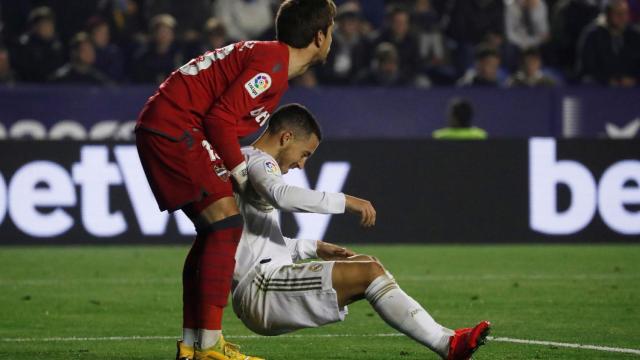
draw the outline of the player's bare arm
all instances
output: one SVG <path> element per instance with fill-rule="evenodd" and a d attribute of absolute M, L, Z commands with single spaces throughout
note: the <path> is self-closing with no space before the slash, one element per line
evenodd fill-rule
<path fill-rule="evenodd" d="M 367 227 L 371 227 L 375 225 L 376 219 L 376 212 L 373 206 L 370 201 L 349 195 L 345 195 L 345 205 L 346 211 L 355 214 L 360 215 L 361 219 L 360 226 Z"/>

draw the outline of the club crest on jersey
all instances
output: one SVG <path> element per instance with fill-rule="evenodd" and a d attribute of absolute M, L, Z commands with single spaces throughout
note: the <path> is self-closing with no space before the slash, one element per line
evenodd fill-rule
<path fill-rule="evenodd" d="M 312 264 L 309 268 L 310 271 L 314 272 L 318 272 L 322 270 L 323 269 L 323 265 L 320 263 L 314 263 L 316 264 Z"/>
<path fill-rule="evenodd" d="M 265 164 L 265 170 L 268 174 L 275 175 L 281 175 L 281 172 L 278 165 L 271 161 L 266 161 Z"/>
<path fill-rule="evenodd" d="M 245 88 L 251 97 L 254 99 L 266 91 L 271 87 L 272 80 L 269 74 L 263 73 L 259 73 L 251 79 L 245 84 Z"/>

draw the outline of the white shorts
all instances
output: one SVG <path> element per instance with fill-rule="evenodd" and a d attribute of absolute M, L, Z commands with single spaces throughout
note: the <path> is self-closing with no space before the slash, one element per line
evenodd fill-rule
<path fill-rule="evenodd" d="M 332 271 L 334 262 L 315 262 L 287 265 L 262 264 L 258 265 L 241 280 L 233 292 L 233 307 L 236 314 L 249 329 L 261 335 L 278 335 L 304 328 L 316 327 L 344 320 L 348 308 L 339 309 L 337 294 L 332 285 Z"/>

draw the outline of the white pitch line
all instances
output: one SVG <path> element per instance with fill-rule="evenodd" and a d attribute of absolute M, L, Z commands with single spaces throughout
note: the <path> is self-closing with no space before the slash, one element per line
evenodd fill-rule
<path fill-rule="evenodd" d="M 551 346 L 571 348 L 593 350 L 610 352 L 625 353 L 640 355 L 640 350 L 636 349 L 622 348 L 593 345 L 582 344 L 566 343 L 547 341 L 528 340 L 503 337 L 488 337 L 489 340 L 497 342 L 504 342 L 524 344 L 534 345 Z"/>
<path fill-rule="evenodd" d="M 170 340 L 177 339 L 179 336 L 114 336 L 110 337 L 59 337 L 37 338 L 0 338 L 0 342 L 71 342 L 102 341 L 129 341 L 152 340 Z M 520 339 L 504 337 L 490 337 L 487 339 L 494 342 L 500 342 L 546 346 L 551 346 L 608 352 L 625 353 L 629 354 L 640 355 L 640 350 L 636 349 L 612 347 L 595 345 L 533 340 Z M 230 336 L 229 339 L 269 339 L 292 338 L 328 338 L 369 337 L 401 337 L 405 335 L 398 333 L 382 333 L 378 334 L 327 334 L 305 335 L 285 335 L 270 337 L 255 335 L 248 335 Z"/>

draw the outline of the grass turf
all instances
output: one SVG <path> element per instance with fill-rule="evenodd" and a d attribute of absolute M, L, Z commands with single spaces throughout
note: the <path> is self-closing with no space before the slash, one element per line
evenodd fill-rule
<path fill-rule="evenodd" d="M 442 324 L 453 328 L 471 325 L 482 319 L 490 319 L 494 325 L 493 336 L 640 349 L 640 246 L 399 246 L 355 246 L 357 251 L 378 256 L 397 279 L 402 288 L 420 302 Z M 0 359 L 171 359 L 174 355 L 174 338 L 180 335 L 181 304 L 180 271 L 187 249 L 183 247 L 10 247 L 0 249 Z M 396 336 L 370 336 L 395 332 L 379 319 L 365 301 L 350 306 L 350 313 L 345 322 L 321 328 L 298 331 L 295 337 L 254 337 L 235 317 L 230 308 L 225 316 L 224 329 L 229 339 L 241 344 L 246 352 L 272 359 L 438 359 L 435 355 L 409 339 Z M 640 359 L 638 355 L 546 346 L 491 342 L 476 354 L 475 359 Z M 88 338 L 134 336 L 169 338 L 74 340 L 65 339 L 42 341 L 36 339 L 77 337 Z M 17 338 L 30 338 L 36 341 L 10 341 Z"/>

